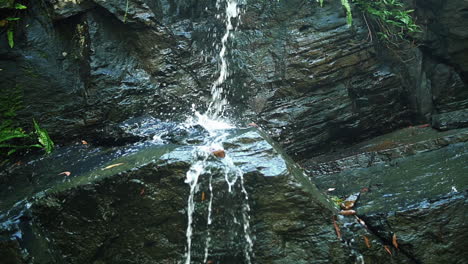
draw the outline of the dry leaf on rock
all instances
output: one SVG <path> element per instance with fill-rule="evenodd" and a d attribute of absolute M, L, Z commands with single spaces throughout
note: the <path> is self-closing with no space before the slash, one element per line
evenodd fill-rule
<path fill-rule="evenodd" d="M 389 246 L 385 245 L 384 246 L 384 250 L 389 254 L 392 256 L 393 255 Z"/>
<path fill-rule="evenodd" d="M 336 232 L 338 239 L 341 240 L 341 232 L 339 227 L 336 221 L 336 217 L 334 215 L 333 218 L 333 222 L 334 228 Z"/>
<path fill-rule="evenodd" d="M 356 211 L 354 210 L 344 210 L 340 211 L 340 214 L 346 216 L 355 215 L 356 213 Z"/>
<path fill-rule="evenodd" d="M 114 164 L 107 166 L 101 170 L 105 170 L 113 168 L 119 166 L 123 165 L 125 163 L 116 163 L 118 164 Z"/>
<path fill-rule="evenodd" d="M 398 249 L 397 237 L 395 233 L 394 233 L 392 237 L 392 243 L 395 248 Z"/>
<path fill-rule="evenodd" d="M 371 248 L 371 244 L 369 238 L 367 236 L 363 235 L 364 241 L 367 248 Z"/>
<path fill-rule="evenodd" d="M 224 158 L 226 154 L 225 155 L 225 151 L 221 149 L 222 150 L 214 150 L 213 149 L 212 154 L 219 158 Z"/>

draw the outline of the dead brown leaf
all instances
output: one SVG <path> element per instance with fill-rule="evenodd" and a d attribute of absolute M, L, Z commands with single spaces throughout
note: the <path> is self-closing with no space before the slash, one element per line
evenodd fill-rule
<path fill-rule="evenodd" d="M 344 202 L 340 204 L 341 208 L 345 210 L 349 210 L 353 208 L 355 203 L 355 201 L 344 201 Z"/>
<path fill-rule="evenodd" d="M 333 225 L 337 235 L 338 239 L 341 240 L 341 232 L 339 227 L 336 221 L 336 216 L 333 216 Z"/>
<path fill-rule="evenodd" d="M 394 233 L 392 237 L 392 243 L 395 248 L 398 249 L 397 237 L 395 233 Z"/>
<path fill-rule="evenodd" d="M 367 226 L 365 222 L 357 216 L 355 214 L 355 217 L 358 222 L 359 223 L 364 227 L 367 229 Z"/>
<path fill-rule="evenodd" d="M 107 166 L 101 170 L 105 170 L 113 168 L 119 166 L 123 165 L 125 163 L 116 163 L 118 164 L 114 164 Z"/>
<path fill-rule="evenodd" d="M 87 141 L 83 140 L 81 140 L 81 142 L 83 145 L 87 145 L 89 143 Z"/>
<path fill-rule="evenodd" d="M 214 150 L 213 149 L 212 154 L 219 158 L 224 158 L 226 154 L 225 155 L 225 151 L 221 149 L 222 150 Z"/>
<path fill-rule="evenodd" d="M 58 174 L 59 175 L 63 175 L 70 176 L 71 174 L 71 172 L 69 171 L 65 171 Z"/>
<path fill-rule="evenodd" d="M 371 248 L 371 244 L 369 238 L 367 236 L 363 235 L 363 237 L 365 244 L 367 247 L 367 248 Z"/>
<path fill-rule="evenodd" d="M 140 193 L 139 192 L 140 196 L 143 196 L 145 192 L 145 188 L 141 188 Z"/>
<path fill-rule="evenodd" d="M 252 122 L 247 125 L 253 127 L 258 127 L 258 125 L 256 123 Z"/>
<path fill-rule="evenodd" d="M 206 197 L 205 196 L 205 192 L 202 192 L 201 200 L 204 201 Z"/>
<path fill-rule="evenodd" d="M 340 211 L 340 214 L 346 216 L 355 215 L 356 213 L 356 211 L 354 210 L 344 210 Z"/>
<path fill-rule="evenodd" d="M 385 245 L 384 244 L 384 248 L 386 252 L 392 256 L 393 255 L 389 246 Z"/>

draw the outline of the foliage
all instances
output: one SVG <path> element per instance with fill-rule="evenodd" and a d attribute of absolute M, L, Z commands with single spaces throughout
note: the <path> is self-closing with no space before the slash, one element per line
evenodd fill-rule
<path fill-rule="evenodd" d="M 51 153 L 52 152 L 54 148 L 54 144 L 50 137 L 49 138 L 48 132 L 44 129 L 41 128 L 35 120 L 33 120 L 35 131 L 36 136 L 37 134 L 37 139 L 40 144 L 33 145 L 31 146 L 43 148 L 47 154 Z"/>
<path fill-rule="evenodd" d="M 35 120 L 33 120 L 35 132 L 33 133 L 28 133 L 17 125 L 16 120 L 16 113 L 21 107 L 22 98 L 20 89 L 17 87 L 4 89 L 0 93 L 0 156 L 9 156 L 21 149 L 38 148 L 44 149 L 46 153 L 52 152 L 54 145 L 53 141 L 50 138 L 46 130 L 42 129 Z"/>
<path fill-rule="evenodd" d="M 14 28 L 16 24 L 20 19 L 18 16 L 18 11 L 27 9 L 27 6 L 24 5 L 20 3 L 15 2 L 15 0 L 0 0 L 0 8 L 6 9 L 8 11 L 0 17 L 0 28 L 5 27 L 6 29 L 7 40 L 10 47 L 11 48 L 13 48 L 15 43 L 14 40 Z"/>
<path fill-rule="evenodd" d="M 369 18 L 373 21 L 377 28 L 377 35 L 383 40 L 390 43 L 395 44 L 394 41 L 402 40 L 409 33 L 422 32 L 419 26 L 415 24 L 414 20 L 410 14 L 415 10 L 406 10 L 401 0 L 380 0 L 376 1 L 364 0 L 354 0 L 356 3 L 358 8 Z"/>
<path fill-rule="evenodd" d="M 410 14 L 415 10 L 406 10 L 401 0 L 351 0 L 355 3 L 357 8 L 362 12 L 367 24 L 367 19 L 374 23 L 375 29 L 372 31 L 369 24 L 368 25 L 370 33 L 376 33 L 384 42 L 392 44 L 396 41 L 401 40 L 409 33 L 421 32 L 421 30 L 419 26 L 415 24 L 414 20 Z M 352 24 L 352 12 L 349 0 L 341 0 L 342 5 L 346 11 L 347 23 L 350 27 Z M 323 5 L 323 0 L 317 0 L 322 7 Z"/>

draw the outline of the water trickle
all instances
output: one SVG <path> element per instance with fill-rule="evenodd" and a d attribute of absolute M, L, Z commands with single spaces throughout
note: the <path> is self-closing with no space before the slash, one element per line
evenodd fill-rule
<path fill-rule="evenodd" d="M 195 229 L 204 229 L 194 224 L 194 219 L 196 208 L 205 208 L 201 206 L 197 207 L 194 197 L 201 187 L 206 188 L 206 181 L 208 181 L 208 189 L 209 197 L 206 220 L 206 229 L 203 234 L 205 242 L 196 241 L 203 244 L 203 263 L 209 262 L 211 246 L 217 240 L 212 236 L 214 221 L 212 213 L 213 207 L 217 200 L 215 195 L 218 191 L 222 194 L 224 190 L 217 190 L 223 185 L 219 184 L 219 176 L 227 186 L 227 196 L 219 199 L 232 199 L 233 208 L 239 208 L 237 212 L 232 212 L 225 216 L 232 215 L 232 224 L 242 226 L 239 230 L 244 235 L 235 237 L 239 240 L 243 240 L 243 248 L 237 252 L 232 252 L 233 255 L 243 254 L 245 263 L 250 264 L 253 253 L 253 242 L 250 235 L 250 207 L 248 203 L 248 194 L 244 186 L 243 173 L 241 169 L 236 166 L 228 153 L 213 162 L 213 151 L 224 151 L 223 142 L 229 134 L 228 130 L 236 128 L 225 119 L 224 112 L 228 103 L 224 91 L 229 73 L 229 64 L 227 60 L 228 48 L 228 40 L 233 37 L 233 32 L 237 29 L 233 24 L 233 18 L 239 18 L 241 12 L 237 0 L 217 0 L 216 7 L 220 10 L 225 8 L 224 15 L 217 15 L 217 19 L 223 19 L 225 26 L 225 32 L 221 39 L 221 43 L 212 44 L 214 48 L 221 46 L 219 53 L 219 76 L 213 83 L 211 87 L 211 100 L 204 115 L 197 111 L 195 105 L 192 105 L 193 116 L 184 123 L 186 127 L 202 126 L 209 134 L 202 145 L 193 150 L 192 156 L 194 161 L 186 175 L 186 182 L 190 187 L 187 210 L 188 223 L 186 235 L 187 239 L 187 246 L 185 256 L 185 264 L 190 264 L 194 259 L 194 245 Z M 230 227 L 225 226 L 226 231 L 231 233 Z M 215 168 L 210 167 L 213 163 L 217 164 Z M 237 231 L 231 231 L 234 235 Z"/>

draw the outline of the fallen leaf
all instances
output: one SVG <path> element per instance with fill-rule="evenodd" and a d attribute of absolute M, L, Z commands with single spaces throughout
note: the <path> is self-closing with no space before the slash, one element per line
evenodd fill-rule
<path fill-rule="evenodd" d="M 341 240 L 341 232 L 339 227 L 337 223 L 336 222 L 336 217 L 334 216 L 332 217 L 333 221 L 334 229 L 335 229 L 338 239 Z"/>
<path fill-rule="evenodd" d="M 58 174 L 59 175 L 63 175 L 70 176 L 71 174 L 71 172 L 67 171 L 65 171 Z"/>
<path fill-rule="evenodd" d="M 208 264 L 212 264 L 215 263 L 211 260 L 208 260 L 207 263 Z"/>
<path fill-rule="evenodd" d="M 258 125 L 256 123 L 252 122 L 247 125 L 253 127 L 258 127 Z"/>
<path fill-rule="evenodd" d="M 206 197 L 205 196 L 205 192 L 202 192 L 201 200 L 204 201 Z"/>
<path fill-rule="evenodd" d="M 389 247 L 390 246 L 384 245 L 384 248 L 386 252 L 392 256 L 393 255 Z"/>
<path fill-rule="evenodd" d="M 87 145 L 89 143 L 87 141 L 83 140 L 81 140 L 81 142 L 83 145 Z"/>
<path fill-rule="evenodd" d="M 359 223 L 367 229 L 367 226 L 365 222 L 357 216 L 355 214 L 355 217 L 358 222 Z"/>
<path fill-rule="evenodd" d="M 13 164 L 16 166 L 20 166 L 23 164 L 21 163 L 23 162 L 19 161 Z"/>
<path fill-rule="evenodd" d="M 354 210 L 344 210 L 340 211 L 340 214 L 346 216 L 355 215 L 356 213 L 356 211 Z"/>
<path fill-rule="evenodd" d="M 395 248 L 398 249 L 397 237 L 395 233 L 394 233 L 392 237 L 392 243 Z"/>
<path fill-rule="evenodd" d="M 142 188 L 140 191 L 140 196 L 143 196 L 145 192 L 145 188 Z"/>
<path fill-rule="evenodd" d="M 371 246 L 369 238 L 367 236 L 363 235 L 364 240 L 365 244 L 367 247 L 367 248 L 371 248 Z"/>
<path fill-rule="evenodd" d="M 362 188 L 361 188 L 360 192 L 363 193 L 369 192 L 369 188 L 365 187 L 364 187 Z"/>
<path fill-rule="evenodd" d="M 330 192 L 334 191 L 337 189 L 335 188 L 328 188 L 327 191 Z"/>
<path fill-rule="evenodd" d="M 353 208 L 355 203 L 355 201 L 344 201 L 344 202 L 340 204 L 341 208 L 345 210 L 349 210 Z"/>
<path fill-rule="evenodd" d="M 224 158 L 226 154 L 225 155 L 225 151 L 221 149 L 222 150 L 214 150 L 213 149 L 212 154 L 219 158 Z"/>
<path fill-rule="evenodd" d="M 123 165 L 125 163 L 116 163 L 118 164 L 113 164 L 106 167 L 101 170 L 104 170 L 111 169 L 112 168 Z"/>
<path fill-rule="evenodd" d="M 356 202 L 360 195 L 360 192 L 356 192 L 358 193 L 355 193 L 346 198 L 340 205 L 342 209 L 347 210 L 349 210 L 353 208 Z"/>
<path fill-rule="evenodd" d="M 418 128 L 425 128 L 430 126 L 430 124 L 422 124 L 424 125 L 419 125 Z"/>

